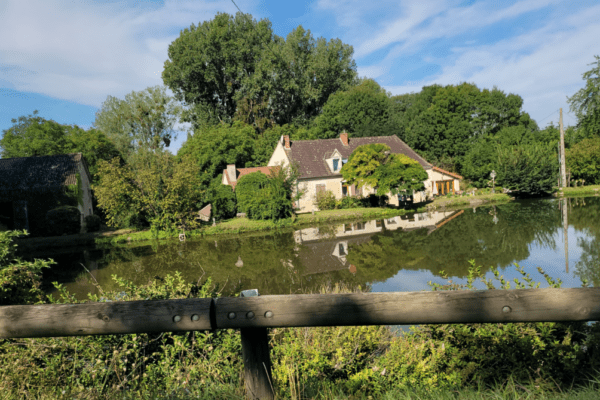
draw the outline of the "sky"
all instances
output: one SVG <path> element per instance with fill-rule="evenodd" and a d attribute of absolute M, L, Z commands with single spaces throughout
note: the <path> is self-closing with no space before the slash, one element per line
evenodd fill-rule
<path fill-rule="evenodd" d="M 161 76 L 169 44 L 178 37 L 181 30 L 211 19 L 219 12 L 234 14 L 238 8 L 258 19 L 269 18 L 276 34 L 284 37 L 299 24 L 311 31 L 314 37 L 337 38 L 353 46 L 359 76 L 372 78 L 394 95 L 420 91 L 423 85 L 473 83 L 480 88 L 497 88 L 507 93 L 519 94 L 524 100 L 523 110 L 529 113 L 541 127 L 558 122 L 559 108 L 563 108 L 565 126 L 574 125 L 577 121 L 569 109 L 567 98 L 585 85 L 582 76 L 600 52 L 600 2 L 596 0 L 561 1 L 543 0 L 510 1 L 434 0 L 323 0 L 286 2 L 279 0 L 190 0 L 0 0 L 0 132 L 12 126 L 11 119 L 39 110 L 39 116 L 65 124 L 76 124 L 86 129 L 93 126 L 96 112 L 109 95 L 121 98 L 131 92 L 162 84 Z M 181 133 L 170 149 L 175 153 L 187 136 Z"/>

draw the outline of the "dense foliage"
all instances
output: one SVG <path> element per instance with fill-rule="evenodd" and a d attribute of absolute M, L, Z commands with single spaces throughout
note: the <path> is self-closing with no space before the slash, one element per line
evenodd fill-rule
<path fill-rule="evenodd" d="M 81 228 L 81 214 L 78 208 L 73 206 L 63 206 L 50 210 L 46 214 L 46 233 L 50 236 L 56 236 L 68 234 L 75 234 L 80 232 Z"/>
<path fill-rule="evenodd" d="M 193 210 L 198 207 L 202 194 L 199 177 L 193 163 L 186 157 L 180 162 L 176 162 L 173 156 L 168 153 L 161 153 L 147 152 L 138 156 L 144 156 L 143 168 L 135 170 L 129 165 L 122 165 L 117 158 L 107 162 L 101 161 L 99 168 L 100 181 L 94 187 L 98 200 L 99 207 L 103 209 L 107 216 L 107 223 L 111 226 L 135 226 L 141 224 L 149 224 L 153 230 L 174 230 L 181 226 L 194 226 L 196 222 Z"/>
<path fill-rule="evenodd" d="M 13 126 L 5 131 L 0 141 L 0 157 L 5 158 L 55 155 L 81 152 L 87 163 L 93 179 L 95 177 L 99 160 L 107 161 L 120 155 L 114 144 L 103 132 L 96 129 L 83 130 L 77 126 L 62 125 L 51 120 L 47 120 L 37 115 L 38 111 L 34 111 L 33 115 L 23 116 L 13 120 Z"/>
<path fill-rule="evenodd" d="M 429 177 L 422 166 L 416 161 L 404 155 L 390 153 L 389 146 L 382 144 L 370 144 L 357 147 L 343 166 L 341 172 L 344 179 L 349 185 L 355 184 L 360 187 L 365 186 L 376 188 L 377 194 L 381 196 L 390 193 L 394 195 L 400 192 L 408 192 L 424 190 L 424 181 Z"/>
<path fill-rule="evenodd" d="M 516 146 L 500 146 L 497 151 L 498 161 L 498 181 L 502 186 L 507 188 L 519 195 L 544 195 L 552 193 L 553 188 L 556 184 L 558 175 L 558 166 L 553 147 L 541 144 L 524 144 Z"/>
<path fill-rule="evenodd" d="M 360 84 L 349 89 L 332 94 L 324 106 L 321 114 L 316 118 L 313 136 L 317 138 L 337 138 L 342 131 L 348 131 L 352 137 L 363 136 L 381 136 L 395 134 L 391 121 L 389 95 L 376 82 L 370 79 L 364 79 Z"/>
<path fill-rule="evenodd" d="M 96 114 L 94 126 L 108 135 L 126 161 L 131 162 L 140 148 L 156 151 L 169 146 L 175 135 L 174 126 L 178 121 L 180 110 L 174 99 L 168 96 L 164 87 L 156 86 L 138 92 L 134 91 L 126 95 L 124 101 L 110 95 Z"/>
<path fill-rule="evenodd" d="M 578 122 L 578 128 L 583 131 L 583 137 L 600 136 L 600 56 L 596 55 L 595 60 L 592 64 L 593 68 L 583 74 L 583 78 L 586 82 L 585 87 L 576 92 L 569 100 L 571 111 L 577 114 Z"/>
<path fill-rule="evenodd" d="M 229 219 L 236 216 L 237 205 L 236 200 L 236 196 L 231 186 L 222 184 L 222 175 L 218 175 L 211 183 L 204 197 L 205 202 L 212 205 L 212 217 L 219 221 L 222 220 Z"/>
<path fill-rule="evenodd" d="M 566 164 L 572 175 L 572 179 L 577 180 L 583 180 L 588 184 L 600 184 L 600 135 L 591 138 L 585 139 L 575 145 L 566 152 Z"/>
<path fill-rule="evenodd" d="M 288 177 L 284 176 L 286 169 L 280 168 L 281 173 L 276 173 L 268 176 L 260 172 L 255 172 L 241 177 L 236 186 L 236 196 L 239 211 L 245 213 L 249 219 L 258 219 L 262 220 L 267 219 L 277 220 L 291 217 L 293 212 L 292 188 L 289 184 Z"/>
<path fill-rule="evenodd" d="M 16 256 L 16 244 L 13 244 L 13 239 L 22 235 L 26 235 L 26 232 L 12 231 L 0 231 L 0 306 L 8 305 L 27 304 L 34 304 L 46 299 L 40 287 L 42 269 L 48 267 L 53 264 L 53 261 L 36 260 L 32 262 L 22 260 Z"/>
<path fill-rule="evenodd" d="M 314 39 L 311 33 L 300 26 L 290 32 L 285 40 L 274 34 L 269 20 L 256 21 L 250 15 L 238 13 L 234 16 L 219 12 L 213 19 L 183 30 L 178 38 L 169 46 L 168 57 L 164 67 L 163 80 L 173 91 L 177 99 L 190 106 L 186 118 L 197 126 L 222 122 L 230 122 L 236 119 L 248 123 L 261 130 L 270 126 L 298 121 L 306 121 L 316 116 L 331 94 L 339 90 L 348 88 L 356 79 L 356 67 L 352 57 L 353 49 L 338 39 L 327 42 L 324 38 Z"/>

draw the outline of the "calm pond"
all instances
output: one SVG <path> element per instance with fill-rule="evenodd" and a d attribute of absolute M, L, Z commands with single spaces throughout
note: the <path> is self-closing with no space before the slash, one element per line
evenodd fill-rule
<path fill-rule="evenodd" d="M 446 284 L 439 271 L 445 271 L 454 282 L 465 282 L 471 258 L 491 277 L 490 266 L 497 266 L 506 279 L 519 276 L 512 264 L 518 262 L 543 287 L 548 286 L 536 267 L 542 267 L 552 278 L 563 280 L 563 287 L 580 287 L 584 278 L 596 286 L 600 285 L 600 197 L 519 201 L 497 206 L 484 206 L 449 212 L 429 212 L 373 221 L 322 226 L 294 231 L 196 239 L 183 242 L 144 243 L 102 248 L 81 248 L 66 254 L 49 253 L 28 255 L 32 257 L 50 257 L 59 263 L 44 275 L 45 282 L 59 281 L 80 299 L 97 290 L 90 282 L 91 274 L 105 291 L 119 289 L 110 276 L 115 275 L 141 285 L 179 271 L 186 280 L 195 281 L 209 277 L 223 290 L 222 295 L 231 295 L 240 290 L 257 288 L 262 295 L 316 292 L 325 284 L 345 283 L 353 287 L 360 286 L 377 292 L 427 290 L 429 281 Z"/>

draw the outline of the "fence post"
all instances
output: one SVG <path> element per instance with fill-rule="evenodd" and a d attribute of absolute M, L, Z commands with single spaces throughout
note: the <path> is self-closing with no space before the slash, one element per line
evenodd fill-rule
<path fill-rule="evenodd" d="M 244 368 L 244 375 L 246 395 L 247 399 L 274 399 L 274 392 L 272 382 L 271 366 L 269 349 L 267 328 L 240 328 L 241 335 L 242 353 Z M 240 292 L 242 297 L 258 296 L 258 290 L 253 289 Z"/>

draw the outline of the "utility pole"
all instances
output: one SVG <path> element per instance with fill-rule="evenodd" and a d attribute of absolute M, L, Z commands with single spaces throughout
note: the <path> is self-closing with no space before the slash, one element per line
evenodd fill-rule
<path fill-rule="evenodd" d="M 560 174 L 561 172 L 561 187 L 566 187 L 566 172 L 565 155 L 564 134 L 563 123 L 563 119 L 562 108 L 560 108 L 559 129 L 560 127 L 560 154 L 561 160 L 560 158 L 561 169 Z"/>

